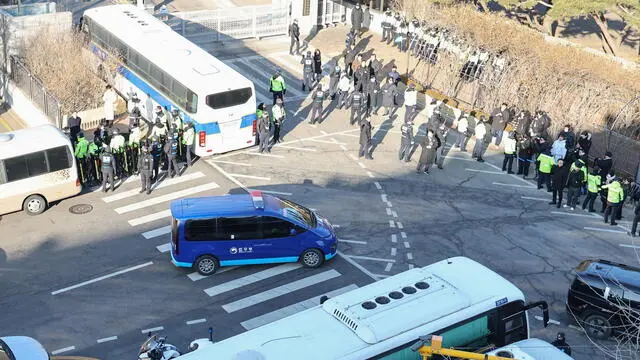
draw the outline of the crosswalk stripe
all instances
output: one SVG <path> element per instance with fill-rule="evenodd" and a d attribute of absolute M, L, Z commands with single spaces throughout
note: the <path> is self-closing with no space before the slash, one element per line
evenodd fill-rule
<path fill-rule="evenodd" d="M 156 246 L 156 248 L 159 252 L 164 253 L 169 252 L 171 249 L 171 243 L 167 243 L 165 244 L 161 244 L 163 245 Z"/>
<path fill-rule="evenodd" d="M 187 277 L 191 280 L 195 282 L 196 281 L 204 279 L 210 277 L 199 274 L 198 272 L 194 272 L 187 275 Z M 215 275 L 210 275 L 215 277 L 216 275 L 236 269 L 239 266 L 230 266 L 228 267 L 223 267 L 216 271 Z"/>
<path fill-rule="evenodd" d="M 214 182 L 204 184 L 189 188 L 167 194 L 149 199 L 125 206 L 114 209 L 119 214 L 121 214 L 141 209 L 150 206 L 177 199 L 198 193 L 218 188 L 220 186 Z"/>
<path fill-rule="evenodd" d="M 204 290 L 206 294 L 212 297 L 241 287 L 255 283 L 262 280 L 288 272 L 299 268 L 303 265 L 299 263 L 289 263 L 270 268 L 256 273 L 221 284 Z"/>
<path fill-rule="evenodd" d="M 246 308 L 287 294 L 319 283 L 325 281 L 341 276 L 339 272 L 333 269 L 327 271 L 304 278 L 257 294 L 223 305 L 222 308 L 229 313 L 235 312 Z"/>
<path fill-rule="evenodd" d="M 164 181 L 156 182 L 151 188 L 151 190 L 155 190 L 170 186 L 189 181 L 197 179 L 206 176 L 200 172 L 196 172 L 194 173 L 190 173 L 176 178 L 163 180 Z M 127 191 L 120 192 L 116 194 L 102 198 L 103 202 L 109 203 L 139 194 L 139 189 L 135 188 Z"/>
<path fill-rule="evenodd" d="M 230 176 L 244 178 L 252 179 L 257 180 L 270 181 L 270 178 L 268 177 L 264 177 L 248 175 L 240 174 L 229 174 Z"/>
<path fill-rule="evenodd" d="M 265 94 L 262 89 L 264 89 L 264 81 L 261 81 L 254 77 L 253 75 L 249 74 L 236 64 L 234 63 L 228 63 L 229 66 L 246 77 L 253 82 L 254 82 L 254 86 L 257 100 L 258 103 L 263 103 L 268 104 L 272 100 L 269 95 Z"/>
<path fill-rule="evenodd" d="M 171 225 L 161 227 L 153 230 L 142 233 L 142 235 L 145 239 L 149 239 L 171 233 Z"/>
<path fill-rule="evenodd" d="M 287 93 L 291 93 L 295 96 L 298 97 L 302 96 L 303 97 L 307 95 L 302 92 L 303 91 L 297 89 L 297 87 L 301 80 L 293 76 L 289 76 L 288 71 L 287 72 L 283 71 L 282 74 L 286 84 L 291 84 L 291 85 L 295 84 L 295 86 L 288 86 L 287 89 Z M 264 66 L 268 66 L 270 65 L 268 61 L 266 59 L 262 58 L 263 59 L 258 59 L 258 63 L 259 62 Z"/>
<path fill-rule="evenodd" d="M 127 222 L 133 227 L 153 221 L 171 216 L 171 210 L 167 209 L 159 212 L 158 212 L 130 220 Z"/>
<path fill-rule="evenodd" d="M 314 307 L 320 304 L 320 300 L 321 296 L 316 296 L 316 297 L 305 300 L 268 313 L 259 316 L 242 322 L 240 323 L 247 331 L 267 324 L 297 313 Z M 349 285 L 325 294 L 323 294 L 331 298 L 340 295 L 352 290 L 358 289 L 358 286 L 354 284 Z"/>

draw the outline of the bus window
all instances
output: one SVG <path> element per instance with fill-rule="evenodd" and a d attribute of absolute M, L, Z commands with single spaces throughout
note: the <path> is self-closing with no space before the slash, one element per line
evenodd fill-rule
<path fill-rule="evenodd" d="M 251 98 L 252 94 L 252 88 L 244 88 L 208 95 L 206 98 L 206 104 L 210 107 L 214 109 L 218 109 L 240 105 L 245 103 Z"/>
<path fill-rule="evenodd" d="M 187 99 L 186 106 L 185 108 L 187 112 L 192 113 L 196 113 L 197 111 L 198 96 L 193 92 L 191 90 L 187 89 Z"/>
<path fill-rule="evenodd" d="M 442 346 L 446 348 L 483 348 L 487 346 L 492 342 L 491 337 L 496 334 L 495 327 L 495 312 L 491 312 L 475 319 L 459 325 L 440 334 L 443 338 L 443 342 Z"/>
<path fill-rule="evenodd" d="M 46 150 L 46 155 L 49 167 L 49 171 L 52 172 L 70 168 L 71 164 L 70 154 L 67 146 L 61 146 L 53 149 Z"/>
<path fill-rule="evenodd" d="M 6 159 L 4 161 L 6 172 L 7 182 L 10 182 L 25 179 L 29 177 L 29 173 L 27 165 L 24 156 L 19 156 L 14 158 Z"/>

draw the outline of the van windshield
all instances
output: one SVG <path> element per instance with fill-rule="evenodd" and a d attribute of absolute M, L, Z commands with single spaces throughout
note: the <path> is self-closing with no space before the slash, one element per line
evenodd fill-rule
<path fill-rule="evenodd" d="M 283 215 L 288 218 L 296 220 L 299 222 L 307 224 L 311 228 L 315 228 L 317 225 L 317 221 L 315 216 L 313 212 L 305 207 L 290 201 L 289 200 L 279 199 L 282 210 Z"/>

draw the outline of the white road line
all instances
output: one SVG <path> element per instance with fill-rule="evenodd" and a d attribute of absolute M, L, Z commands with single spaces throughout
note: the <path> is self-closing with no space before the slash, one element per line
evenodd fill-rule
<path fill-rule="evenodd" d="M 338 239 L 339 242 L 349 243 L 360 244 L 367 244 L 367 242 L 366 241 L 350 240 L 342 239 Z"/>
<path fill-rule="evenodd" d="M 348 151 L 348 148 L 344 145 L 340 145 L 340 148 L 344 151 Z"/>
<path fill-rule="evenodd" d="M 410 248 L 410 243 L 406 241 L 403 243 L 403 244 L 405 248 Z"/>
<path fill-rule="evenodd" d="M 125 206 L 114 209 L 119 214 L 121 214 L 141 209 L 146 207 L 181 198 L 189 196 L 198 193 L 214 189 L 219 188 L 218 184 L 214 182 L 210 182 L 212 183 L 203 184 L 185 189 L 174 192 L 149 199 Z"/>
<path fill-rule="evenodd" d="M 254 176 L 250 175 L 236 174 L 231 173 L 228 175 L 235 177 L 252 179 L 257 180 L 269 181 L 272 180 L 268 177 L 266 177 Z"/>
<path fill-rule="evenodd" d="M 353 259 L 344 254 L 340 251 L 337 251 L 337 254 L 346 261 L 348 262 L 355 267 L 375 281 L 378 281 L 381 277 L 377 276 L 368 270 Z"/>
<path fill-rule="evenodd" d="M 211 297 L 243 287 L 263 280 L 272 277 L 300 268 L 302 265 L 298 263 L 289 263 L 270 268 L 253 274 L 211 287 L 203 291 Z"/>
<path fill-rule="evenodd" d="M 171 243 L 167 243 L 160 245 L 156 246 L 156 248 L 159 252 L 164 253 L 169 252 L 171 249 Z"/>
<path fill-rule="evenodd" d="M 162 227 L 142 233 L 142 235 L 145 239 L 149 239 L 157 237 L 171 233 L 171 229 L 172 229 L 171 225 L 166 226 Z"/>
<path fill-rule="evenodd" d="M 392 211 L 392 215 L 395 219 L 396 217 L 397 219 L 398 215 L 396 211 Z"/>
<path fill-rule="evenodd" d="M 374 174 L 369 171 L 367 171 L 367 175 L 371 178 L 374 178 L 375 177 Z"/>
<path fill-rule="evenodd" d="M 407 253 L 406 256 L 407 254 L 407 259 L 409 260 L 413 260 L 413 257 L 412 253 Z"/>
<path fill-rule="evenodd" d="M 294 147 L 292 146 L 282 145 L 276 144 L 274 147 L 286 149 L 296 150 L 301 151 L 313 152 L 317 152 L 317 149 L 309 148 Z"/>
<path fill-rule="evenodd" d="M 527 180 L 524 179 L 514 174 L 507 174 L 511 177 L 525 183 L 526 184 L 530 187 L 532 187 L 537 188 L 537 187 Z M 501 170 L 501 168 L 495 165 L 488 162 L 485 162 L 483 163 L 497 170 Z"/>
<path fill-rule="evenodd" d="M 187 277 L 191 280 L 195 282 L 196 281 L 204 279 L 210 277 L 208 276 L 204 276 L 198 273 L 198 272 L 194 272 L 187 275 Z M 230 271 L 238 268 L 238 266 L 230 266 L 228 267 L 223 267 L 216 271 L 214 275 L 210 275 L 213 276 L 218 275 L 228 271 Z"/>
<path fill-rule="evenodd" d="M 460 160 L 464 161 L 477 162 L 477 160 L 473 159 L 469 159 L 455 156 L 451 156 L 447 155 L 449 156 L 445 156 L 445 158 L 450 159 Z"/>
<path fill-rule="evenodd" d="M 393 263 L 387 263 L 384 270 L 386 271 L 384 272 L 389 272 L 391 269 L 393 265 Z"/>
<path fill-rule="evenodd" d="M 361 162 L 358 161 L 358 164 L 361 168 L 366 169 L 366 165 Z"/>
<path fill-rule="evenodd" d="M 395 223 L 397 224 L 398 229 L 403 229 L 403 224 L 400 222 Z"/>
<path fill-rule="evenodd" d="M 143 334 L 146 334 L 151 332 L 152 333 L 164 330 L 164 328 L 163 326 L 159 326 L 157 327 L 146 329 L 141 330 L 142 335 Z"/>
<path fill-rule="evenodd" d="M 382 202 L 386 202 L 388 201 L 387 196 L 386 194 L 381 194 L 381 198 Z"/>
<path fill-rule="evenodd" d="M 345 255 L 348 257 L 353 259 L 362 260 L 378 261 L 387 262 L 391 262 L 395 263 L 395 260 L 393 259 L 388 259 L 369 257 L 363 256 L 349 255 Z"/>
<path fill-rule="evenodd" d="M 341 228 L 341 225 L 336 224 L 332 224 L 333 227 L 336 228 Z"/>
<path fill-rule="evenodd" d="M 226 312 L 231 313 L 250 307 L 255 305 L 308 287 L 341 276 L 339 272 L 333 269 L 320 273 L 286 284 L 268 290 L 224 305 L 222 307 Z"/>
<path fill-rule="evenodd" d="M 270 194 L 278 195 L 289 196 L 294 195 L 291 193 L 285 192 L 281 192 L 269 190 L 253 189 L 249 189 L 249 191 L 259 191 L 263 193 Z"/>
<path fill-rule="evenodd" d="M 62 293 L 94 283 L 103 280 L 116 276 L 132 271 L 154 264 L 151 260 L 149 262 L 118 271 L 113 273 L 95 278 L 91 280 L 87 281 L 71 286 L 58 290 L 51 292 L 51 295 L 56 295 Z"/>
<path fill-rule="evenodd" d="M 388 207 L 392 207 L 393 206 L 391 202 L 389 201 L 386 202 Z"/>
<path fill-rule="evenodd" d="M 67 347 L 59 349 L 52 351 L 51 352 L 52 355 L 56 355 L 67 352 L 77 349 L 76 348 L 75 346 L 70 346 L 68 347 Z"/>
<path fill-rule="evenodd" d="M 208 161 L 209 165 L 210 165 L 225 177 L 232 182 L 238 186 L 243 189 L 248 193 L 250 192 L 248 188 L 234 177 L 230 175 L 219 166 L 216 164 Z"/>
<path fill-rule="evenodd" d="M 376 181 L 375 180 L 374 184 L 378 190 L 381 190 L 382 188 L 380 183 Z"/>
<path fill-rule="evenodd" d="M 492 174 L 497 174 L 502 175 L 506 173 L 499 171 L 490 171 L 474 169 L 466 168 L 465 170 L 467 171 L 483 173 Z"/>
<path fill-rule="evenodd" d="M 522 199 L 532 200 L 541 201 L 549 201 L 549 199 L 547 198 L 530 197 L 527 196 L 521 196 Z"/>
<path fill-rule="evenodd" d="M 319 305 L 321 296 L 316 296 L 316 297 L 305 300 L 282 308 L 259 316 L 242 322 L 240 323 L 247 331 L 270 323 Z M 354 284 L 350 284 L 350 285 L 334 290 L 325 294 L 324 295 L 330 298 L 349 292 L 358 288 L 358 286 Z"/>
<path fill-rule="evenodd" d="M 272 154 L 268 153 L 264 153 L 249 151 L 251 152 L 244 152 L 247 154 L 258 156 L 268 157 L 277 158 L 285 158 L 285 156 L 281 155 Z"/>
<path fill-rule="evenodd" d="M 394 248 L 391 248 L 391 256 L 396 256 L 397 252 L 397 250 L 394 246 Z"/>
<path fill-rule="evenodd" d="M 351 154 L 347 155 L 354 161 L 358 161 L 356 157 L 354 156 L 356 155 Z"/>
<path fill-rule="evenodd" d="M 409 266 L 409 269 L 413 269 L 415 267 L 414 264 L 409 264 L 408 268 Z"/>
<path fill-rule="evenodd" d="M 192 320 L 184 322 L 187 324 L 185 325 L 192 325 L 206 322 L 206 320 L 205 318 L 201 318 L 201 319 Z"/>
<path fill-rule="evenodd" d="M 391 241 L 394 243 L 398 242 L 397 241 L 397 236 L 396 234 L 392 234 L 391 237 Z"/>
<path fill-rule="evenodd" d="M 249 167 L 253 165 L 252 164 L 246 163 L 233 162 L 229 161 L 215 160 L 208 160 L 208 162 L 212 162 L 217 163 L 227 164 L 241 166 Z"/>
<path fill-rule="evenodd" d="M 129 225 L 134 227 L 143 224 L 171 216 L 171 212 L 168 208 L 167 210 L 163 210 L 159 212 L 151 214 L 137 218 L 132 219 L 128 221 Z"/>
<path fill-rule="evenodd" d="M 200 172 L 196 172 L 194 173 L 189 173 L 179 177 L 171 179 L 171 178 L 158 182 L 153 185 L 151 189 L 156 190 L 197 179 L 206 176 Z M 130 190 L 125 191 L 109 196 L 102 198 L 103 202 L 109 203 L 129 197 L 135 196 L 139 194 L 139 189 L 135 188 Z"/>
<path fill-rule="evenodd" d="M 569 324 L 568 327 L 575 330 L 582 332 L 584 331 L 581 327 L 571 324 Z"/>
<path fill-rule="evenodd" d="M 379 280 L 383 278 L 387 278 L 391 276 L 390 275 L 382 274 L 371 274 L 377 278 L 376 280 Z"/>
<path fill-rule="evenodd" d="M 526 188 L 535 190 L 537 189 L 535 186 L 527 185 L 509 184 L 497 182 L 494 182 L 491 184 L 500 186 L 511 187 Z"/>
<path fill-rule="evenodd" d="M 335 134 L 333 135 L 345 136 L 359 138 L 360 136 L 358 135 L 346 133 L 338 133 L 340 134 Z"/>
<path fill-rule="evenodd" d="M 553 319 L 549 319 L 548 322 L 551 324 L 558 325 L 562 324 L 558 321 Z M 543 317 L 537 315 L 533 317 L 537 320 L 542 321 L 543 321 Z"/>
<path fill-rule="evenodd" d="M 322 130 L 319 131 L 324 135 L 328 135 L 328 133 L 326 131 Z"/>
<path fill-rule="evenodd" d="M 623 244 L 619 244 L 620 247 L 623 247 L 636 249 L 640 249 L 640 246 L 634 245 Z"/>
<path fill-rule="evenodd" d="M 589 227 L 584 227 L 585 230 L 598 231 L 602 232 L 615 233 L 626 234 L 626 231 L 616 230 L 599 228 Z"/>
<path fill-rule="evenodd" d="M 390 228 L 395 228 L 395 222 L 393 220 L 389 220 L 389 224 Z"/>
<path fill-rule="evenodd" d="M 311 138 L 313 139 L 307 139 L 307 141 L 311 141 L 321 143 L 331 144 L 342 145 L 348 145 L 345 143 L 334 141 L 330 141 L 317 139 Z"/>
<path fill-rule="evenodd" d="M 102 343 L 116 340 L 119 338 L 116 336 L 110 336 L 112 337 L 108 337 L 100 339 L 97 340 L 97 343 Z"/>
<path fill-rule="evenodd" d="M 576 217 L 580 217 L 593 218 L 592 216 L 584 214 L 571 213 L 558 211 L 552 211 L 549 213 L 559 215 L 573 216 Z"/>
<path fill-rule="evenodd" d="M 407 238 L 407 236 L 405 232 L 401 232 L 401 237 L 405 239 Z"/>
<path fill-rule="evenodd" d="M 388 208 L 387 206 L 386 211 L 387 215 L 391 216 L 392 212 L 391 208 Z"/>

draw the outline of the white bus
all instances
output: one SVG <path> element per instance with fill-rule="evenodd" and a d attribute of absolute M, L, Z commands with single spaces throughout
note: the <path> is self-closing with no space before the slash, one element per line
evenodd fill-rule
<path fill-rule="evenodd" d="M 327 300 L 322 304 L 294 315 L 215 343 L 205 339 L 194 340 L 191 345 L 193 351 L 177 359 L 184 360 L 225 360 L 256 359 L 272 360 L 291 359 L 320 360 L 343 359 L 384 359 L 421 360 L 420 355 L 410 348 L 430 335 L 442 335 L 443 347 L 483 352 L 529 338 L 527 309 L 542 307 L 545 326 L 548 321 L 547 303 L 542 301 L 527 305 L 522 292 L 513 284 L 479 263 L 464 257 L 455 257 L 421 268 L 415 268 Z"/>
<path fill-rule="evenodd" d="M 82 191 L 73 154 L 73 150 L 70 140 L 62 131 L 51 125 L 42 125 L 36 127 L 0 134 L 0 214 L 5 214 L 23 209 L 28 215 L 38 215 L 45 211 L 48 205 L 55 201 L 76 195 Z"/>
<path fill-rule="evenodd" d="M 91 40 L 91 51 L 103 60 L 110 56 L 120 62 L 114 88 L 125 98 L 135 93 L 140 101 L 140 111 L 149 122 L 155 119 L 154 111 L 157 105 L 179 110 L 183 120 L 193 123 L 197 134 L 194 152 L 200 156 L 222 153 L 254 145 L 256 129 L 256 102 L 254 84 L 249 80 L 176 32 L 149 13 L 132 5 L 113 5 L 89 9 L 84 12 L 84 26 Z"/>

